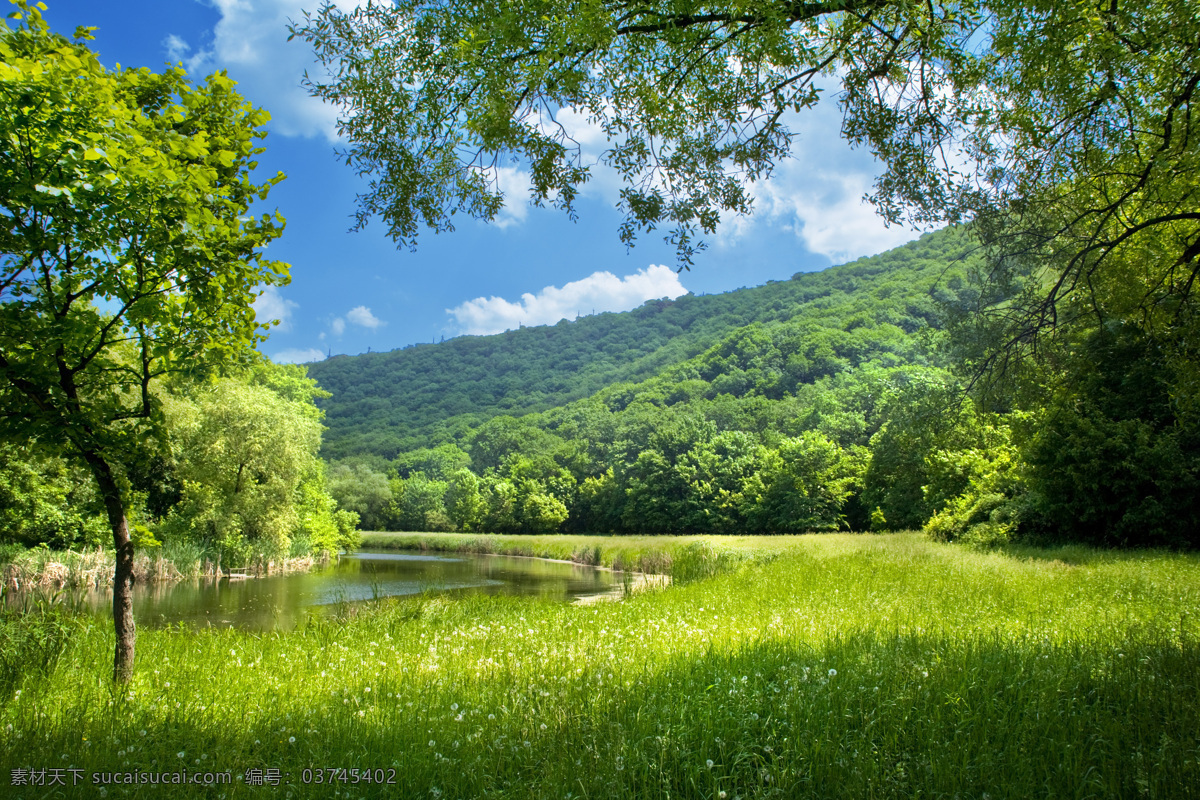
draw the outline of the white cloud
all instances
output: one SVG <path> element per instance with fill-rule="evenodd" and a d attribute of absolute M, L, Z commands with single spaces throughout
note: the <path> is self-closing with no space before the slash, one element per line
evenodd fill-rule
<path fill-rule="evenodd" d="M 346 324 L 345 320 L 339 317 L 333 319 L 331 326 L 332 333 L 336 336 L 340 336 L 344 333 Z"/>
<path fill-rule="evenodd" d="M 888 227 L 869 202 L 862 198 L 872 188 L 873 174 L 862 172 L 838 172 L 795 167 L 789 162 L 773 180 L 756 188 L 756 219 L 739 221 L 734 237 L 745 235 L 754 225 L 775 224 L 794 232 L 810 251 L 824 255 L 835 263 L 843 263 L 864 255 L 871 255 L 903 244 L 913 239 L 913 232 L 902 226 Z"/>
<path fill-rule="evenodd" d="M 386 325 L 384 321 L 379 319 L 373 315 L 369 308 L 365 306 L 357 306 L 346 313 L 346 320 L 354 324 L 373 330 Z"/>
<path fill-rule="evenodd" d="M 283 364 L 309 363 L 324 360 L 326 357 L 326 353 L 316 348 L 298 349 L 300 348 L 291 348 L 279 352 L 270 358 L 276 363 Z"/>
<path fill-rule="evenodd" d="M 303 40 L 287 41 L 289 21 L 303 21 L 303 9 L 314 5 L 300 0 L 209 0 L 222 17 L 213 30 L 212 45 L 201 50 L 181 36 L 173 33 L 163 42 L 171 61 L 182 61 L 194 79 L 218 69 L 226 69 L 239 84 L 239 91 L 256 105 L 266 108 L 272 115 L 271 130 L 290 136 L 322 136 L 331 141 L 336 141 L 336 109 L 311 96 L 299 85 L 305 70 L 315 73 L 322 68 L 315 61 L 309 45 Z M 338 7 L 354 8 L 354 3 L 338 2 Z"/>
<path fill-rule="evenodd" d="M 851 148 L 841 135 L 842 115 L 832 97 L 827 97 L 818 107 L 785 115 L 784 121 L 795 134 L 790 158 L 779 164 L 770 178 L 750 186 L 755 208 L 751 217 L 733 217 L 722 221 L 716 236 L 717 246 L 730 246 L 765 224 L 793 232 L 810 251 L 824 255 L 836 264 L 880 252 L 912 240 L 913 232 L 901 226 L 889 227 L 864 197 L 873 187 L 873 182 L 883 167 L 868 150 Z"/>
<path fill-rule="evenodd" d="M 262 323 L 267 323 L 273 320 L 279 320 L 277 330 L 285 332 L 291 329 L 290 319 L 293 310 L 299 307 L 297 303 L 283 298 L 279 292 L 278 287 L 268 286 L 259 295 L 252 305 L 256 315 L 256 320 Z"/>
<path fill-rule="evenodd" d="M 791 157 L 781 162 L 769 179 L 750 186 L 755 208 L 749 217 L 728 216 L 719 227 L 712 243 L 718 246 L 734 246 L 742 237 L 753 235 L 767 227 L 792 232 L 809 250 L 826 256 L 836 263 L 887 250 L 913 239 L 913 233 L 902 227 L 888 227 L 869 202 L 862 200 L 883 168 L 867 150 L 853 150 L 841 135 L 842 115 L 833 96 L 827 96 L 817 107 L 784 115 L 784 122 L 795 133 Z M 553 122 L 541 115 L 530 122 L 549 135 L 563 132 L 578 144 L 583 163 L 592 165 L 592 178 L 580 192 L 615 205 L 623 185 L 615 170 L 597 162 L 611 145 L 598 124 L 590 120 L 586 110 L 559 109 Z"/>
<path fill-rule="evenodd" d="M 495 170 L 498 187 L 504 195 L 504 204 L 493 223 L 501 229 L 524 222 L 530 208 L 529 195 L 531 177 L 529 173 L 510 167 L 500 167 Z"/>
<path fill-rule="evenodd" d="M 488 298 L 478 297 L 446 311 L 454 318 L 459 333 L 478 335 L 496 333 L 523 325 L 552 324 L 562 319 L 595 312 L 629 310 L 650 299 L 667 297 L 674 298 L 687 293 L 675 271 L 663 265 L 653 265 L 621 279 L 606 271 L 599 271 L 581 280 L 568 283 L 562 287 L 548 286 L 536 294 L 525 293 L 517 304 L 496 296 Z"/>

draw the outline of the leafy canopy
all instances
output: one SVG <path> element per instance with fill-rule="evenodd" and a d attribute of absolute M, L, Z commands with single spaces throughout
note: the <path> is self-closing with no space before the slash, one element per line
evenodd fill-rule
<path fill-rule="evenodd" d="M 1072 320 L 1118 316 L 1161 328 L 1177 325 L 1191 301 L 1200 262 L 1200 215 L 1195 204 L 1200 117 L 1191 107 L 1200 83 L 1200 18 L 1188 0 L 1150 0 L 1142 3 L 1046 0 L 933 2 L 866 0 L 637 0 L 519 0 L 503 3 L 397 1 L 344 11 L 329 3 L 291 30 L 311 43 L 329 75 L 310 79 L 311 92 L 340 106 L 346 161 L 372 181 L 360 200 L 359 225 L 381 216 L 398 244 L 413 246 L 421 228 L 449 231 L 458 212 L 490 220 L 502 206 L 501 170 L 516 162 L 528 171 L 531 200 L 574 212 L 575 199 L 598 165 L 588 143 L 602 140 L 598 162 L 614 169 L 622 181 L 623 241 L 662 225 L 685 267 L 724 215 L 751 211 L 751 182 L 767 177 L 792 148 L 794 118 L 831 90 L 844 113 L 843 134 L 852 144 L 869 147 L 884 165 L 871 199 L 889 221 L 928 224 L 973 220 L 994 255 L 990 279 L 1004 299 L 1025 291 L 1022 301 L 989 307 L 1001 324 L 983 362 L 1037 347 L 1039 335 Z"/>
<path fill-rule="evenodd" d="M 252 201 L 264 198 L 282 174 L 256 185 L 250 178 L 267 114 L 242 100 L 225 74 L 212 75 L 200 86 L 191 86 L 179 68 L 158 75 L 144 69 L 105 69 L 84 43 L 91 35 L 81 27 L 72 41 L 50 32 L 38 9 L 21 2 L 13 15 L 21 25 L 0 35 L 0 221 L 0 424 L 18 438 L 69 445 L 78 453 L 118 453 L 137 444 L 141 436 L 130 422 L 157 415 L 153 381 L 172 371 L 196 372 L 242 359 L 263 336 L 251 305 L 261 285 L 286 283 L 288 265 L 264 259 L 259 249 L 281 234 L 284 222 L 278 215 L 248 216 Z"/>
<path fill-rule="evenodd" d="M 856 126 L 854 136 L 862 139 L 881 125 L 880 113 L 891 104 L 876 92 L 906 86 L 926 103 L 907 101 L 916 129 L 934 128 L 943 108 L 928 104 L 940 89 L 963 80 L 963 69 L 974 61 L 965 45 L 981 23 L 973 9 L 904 2 L 600 2 L 596 0 L 528 0 L 490 5 L 458 0 L 436 4 L 405 0 L 344 11 L 329 3 L 291 30 L 310 41 L 332 76 L 310 81 L 312 93 L 342 106 L 341 132 L 350 142 L 345 159 L 373 180 L 362 198 L 358 224 L 382 215 L 398 244 L 414 245 L 419 227 L 451 231 L 455 212 L 491 219 L 503 204 L 498 172 L 512 156 L 528 166 L 532 200 L 572 212 L 580 188 L 593 174 L 577 132 L 581 117 L 607 140 L 601 162 L 617 171 L 625 185 L 619 203 L 626 216 L 620 238 L 631 244 L 639 232 L 665 225 L 684 265 L 702 245 L 695 234 L 713 232 L 723 212 L 750 212 L 749 182 L 766 177 L 792 147 L 788 115 L 818 103 L 822 76 L 840 73 L 852 101 L 850 117 L 872 127 Z M 923 65 L 936 60 L 943 68 L 927 71 Z"/>

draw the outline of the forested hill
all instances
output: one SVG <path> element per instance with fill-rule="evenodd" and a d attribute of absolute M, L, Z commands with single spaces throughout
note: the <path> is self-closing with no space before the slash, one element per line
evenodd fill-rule
<path fill-rule="evenodd" d="M 974 246 L 960 231 L 946 229 L 888 252 L 816 273 L 798 273 L 789 280 L 717 295 L 689 295 L 673 300 L 653 300 L 630 312 L 602 314 L 489 336 L 464 336 L 438 344 L 419 345 L 384 353 L 336 357 L 309 366 L 309 374 L 333 395 L 324 402 L 328 429 L 322 454 L 331 459 L 371 453 L 386 458 L 436 442 L 463 438 L 467 431 L 492 417 L 541 411 L 586 397 L 614 384 L 644 381 L 718 346 L 741 329 L 763 323 L 804 322 L 846 330 L 887 325 L 909 334 L 938 323 L 938 302 L 953 297 L 962 284 L 963 260 Z"/>

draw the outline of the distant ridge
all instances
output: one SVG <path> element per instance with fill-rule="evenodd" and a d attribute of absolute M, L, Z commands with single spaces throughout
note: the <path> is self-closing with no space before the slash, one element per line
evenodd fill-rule
<path fill-rule="evenodd" d="M 701 354 L 747 326 L 806 320 L 840 326 L 857 312 L 863 318 L 853 324 L 894 325 L 908 334 L 939 324 L 938 301 L 951 299 L 975 245 L 959 229 L 944 229 L 884 253 L 814 273 L 798 273 L 789 280 L 712 295 L 686 295 L 675 300 L 652 300 L 629 312 L 605 313 L 486 336 L 462 336 L 434 345 L 428 343 L 382 353 L 335 357 L 310 365 L 308 373 L 333 395 L 323 402 L 328 429 L 322 455 L 335 459 L 363 453 L 393 458 L 400 452 L 464 437 L 475 426 L 497 415 L 518 415 L 550 409 L 592 395 L 614 384 L 642 382 Z"/>

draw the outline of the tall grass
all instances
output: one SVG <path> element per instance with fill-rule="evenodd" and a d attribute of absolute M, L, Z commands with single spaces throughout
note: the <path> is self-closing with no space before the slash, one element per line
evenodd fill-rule
<path fill-rule="evenodd" d="M 113 691 L 108 681 L 112 630 L 101 623 L 81 623 L 48 673 L 25 675 L 18 690 L 0 697 L 1 783 L 13 767 L 224 770 L 279 769 L 291 785 L 187 787 L 182 796 L 515 798 L 1002 797 L 1194 797 L 1200 795 L 1200 676 L 1200 559 L 1164 553 L 1125 555 L 1039 551 L 978 553 L 916 537 L 831 535 L 748 541 L 663 541 L 675 560 L 725 565 L 660 591 L 587 607 L 510 597 L 428 595 L 369 604 L 343 619 L 316 621 L 294 632 L 262 635 L 223 629 L 142 631 L 138 670 L 128 691 Z M 395 786 L 342 782 L 320 787 L 303 785 L 304 769 L 394 769 Z M 108 787 L 113 796 L 161 796 L 161 787 Z M 9 797 L 41 797 L 46 790 L 5 785 Z M 606 557 L 629 543 L 597 539 Z"/>
<path fill-rule="evenodd" d="M 10 592 L 31 590 L 86 589 L 102 588 L 111 585 L 115 568 L 115 556 L 112 550 L 98 549 L 86 551 L 54 551 L 43 548 L 21 549 L 16 552 L 8 552 L 6 562 L 0 562 L 0 585 Z M 200 542 L 171 540 L 161 546 L 139 550 L 134 558 L 134 575 L 137 582 L 164 581 L 217 577 L 231 571 L 230 566 L 222 564 L 219 549 Z M 309 552 L 306 541 L 286 554 L 255 552 L 248 564 L 232 568 L 256 576 L 310 570 L 318 560 Z"/>

